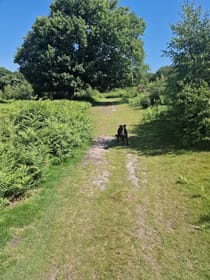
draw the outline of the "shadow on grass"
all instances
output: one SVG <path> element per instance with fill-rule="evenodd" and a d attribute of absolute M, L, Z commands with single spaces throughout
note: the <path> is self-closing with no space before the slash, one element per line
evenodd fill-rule
<path fill-rule="evenodd" d="M 129 133 L 132 134 L 128 139 L 129 143 L 128 147 L 137 151 L 141 154 L 148 156 L 162 155 L 167 154 L 174 154 L 179 155 L 184 153 L 194 151 L 196 152 L 209 151 L 208 147 L 203 146 L 193 147 L 183 147 L 182 140 L 176 135 L 176 131 L 174 130 L 171 122 L 164 120 L 157 120 L 146 123 L 144 123 L 137 125 L 127 124 Z M 205 215 L 201 215 L 195 225 L 198 230 L 206 229 L 209 230 L 210 228 L 210 213 Z M 127 146 L 117 142 L 115 138 L 113 141 L 111 141 L 108 148 L 113 148 L 126 149 Z M 191 195 L 191 199 L 201 198 L 201 194 Z"/>
<path fill-rule="evenodd" d="M 150 155 L 159 155 L 163 154 L 170 153 L 180 154 L 187 151 L 204 151 L 208 150 L 204 147 L 195 147 L 189 146 L 185 147 L 182 143 L 182 138 L 177 135 L 171 121 L 167 120 L 155 120 L 150 122 L 137 125 L 128 125 L 128 129 L 130 134 L 135 134 L 129 137 L 129 147 L 138 151 L 143 154 Z"/>
<path fill-rule="evenodd" d="M 140 152 L 144 154 L 151 155 L 157 155 L 167 153 L 180 153 L 182 149 L 180 142 L 174 131 L 170 121 L 155 120 L 148 123 L 144 123 L 137 126 L 130 126 L 133 128 L 129 131 L 135 135 L 129 137 L 129 147 L 135 149 Z"/>
<path fill-rule="evenodd" d="M 143 154 L 150 155 L 157 155 L 161 154 L 174 152 L 181 153 L 181 146 L 178 140 L 175 136 L 173 131 L 171 128 L 171 124 L 167 121 L 157 121 L 153 121 L 149 123 L 145 123 L 138 125 L 132 125 L 127 124 L 128 129 L 128 133 L 133 135 L 128 137 L 129 146 L 123 144 L 122 141 L 118 142 L 117 143 L 117 139 L 114 139 L 108 143 L 107 148 L 112 148 L 117 147 L 122 148 L 126 148 L 128 147 L 136 150 Z"/>
<path fill-rule="evenodd" d="M 197 225 L 201 228 L 199 229 L 210 229 L 210 213 L 206 215 L 201 215 L 199 220 L 196 225 Z"/>
<path fill-rule="evenodd" d="M 112 100 L 106 99 L 108 100 L 94 101 L 93 106 L 107 106 L 118 105 L 123 104 L 123 103 L 121 99 Z"/>

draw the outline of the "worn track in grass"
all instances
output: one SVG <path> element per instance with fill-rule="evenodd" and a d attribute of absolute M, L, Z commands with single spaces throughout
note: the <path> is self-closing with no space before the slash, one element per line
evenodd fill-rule
<path fill-rule="evenodd" d="M 125 105 L 98 106 L 91 108 L 90 113 L 95 125 L 94 130 L 94 140 L 92 146 L 87 152 L 80 163 L 73 167 L 65 167 L 66 176 L 55 190 L 55 194 L 49 205 L 42 213 L 39 220 L 26 227 L 14 228 L 11 233 L 12 237 L 5 248 L 5 271 L 0 275 L 0 279 L 41 279 L 45 280 L 90 279 L 129 279 L 134 280 L 195 279 L 208 279 L 208 260 L 209 254 L 207 248 L 209 236 L 207 229 L 199 230 L 195 225 L 199 213 L 193 210 L 195 205 L 201 209 L 203 202 L 199 199 L 192 201 L 185 190 L 186 186 L 182 184 L 183 190 L 176 182 L 180 173 L 186 171 L 190 175 L 187 162 L 197 156 L 193 153 L 189 155 L 183 154 L 178 155 L 174 152 L 150 155 L 141 148 L 142 135 L 137 133 L 137 128 L 141 120 L 141 111 L 132 109 Z M 124 146 L 117 144 L 114 137 L 118 124 L 127 123 L 129 135 L 129 146 Z M 202 153 L 206 158 L 202 165 L 209 163 L 209 155 Z M 207 172 L 202 175 L 207 179 Z"/>

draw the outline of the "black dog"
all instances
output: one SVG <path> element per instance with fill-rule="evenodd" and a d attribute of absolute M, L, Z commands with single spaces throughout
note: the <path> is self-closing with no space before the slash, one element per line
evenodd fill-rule
<path fill-rule="evenodd" d="M 119 143 L 121 139 L 123 143 L 124 146 L 124 144 L 128 145 L 128 134 L 125 123 L 124 125 L 120 125 L 117 131 L 117 136 L 116 134 L 118 144 Z"/>

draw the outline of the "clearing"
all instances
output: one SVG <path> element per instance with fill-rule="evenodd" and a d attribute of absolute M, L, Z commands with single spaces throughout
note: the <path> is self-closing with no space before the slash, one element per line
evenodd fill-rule
<path fill-rule="evenodd" d="M 160 123 L 144 123 L 142 119 L 143 110 L 133 109 L 127 105 L 113 102 L 90 108 L 90 115 L 94 123 L 94 140 L 91 148 L 86 152 L 81 161 L 69 166 L 65 165 L 60 167 L 60 171 L 56 171 L 51 183 L 24 201 L 3 212 L 0 216 L 0 223 L 8 218 L 9 237 L 0 255 L 1 260 L 0 271 L 0 279 L 5 280 L 34 280 L 107 279 L 156 280 L 177 279 L 184 280 L 209 279 L 210 275 L 208 263 L 210 257 L 208 245 L 209 241 L 209 200 L 207 192 L 210 180 L 209 172 L 210 158 L 209 153 L 205 151 L 185 151 L 177 149 L 171 136 L 159 133 L 162 127 Z M 129 146 L 117 145 L 114 136 L 116 132 L 118 125 L 126 122 L 129 135 Z M 29 213 L 24 220 L 19 217 L 24 213 Z M 63 175 L 55 181 L 55 177 L 59 177 L 59 172 Z"/>

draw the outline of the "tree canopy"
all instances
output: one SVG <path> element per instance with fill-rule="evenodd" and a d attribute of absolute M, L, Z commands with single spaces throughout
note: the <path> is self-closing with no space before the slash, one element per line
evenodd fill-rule
<path fill-rule="evenodd" d="M 30 99 L 34 98 L 33 94 L 33 90 L 31 86 L 24 77 L 22 73 L 18 72 L 19 71 L 12 72 L 2 67 L 0 67 L 0 98 L 5 99 Z"/>
<path fill-rule="evenodd" d="M 210 65 L 210 24 L 208 12 L 201 14 L 201 7 L 195 8 L 193 4 L 186 3 L 183 7 L 183 11 L 181 21 L 171 27 L 174 36 L 168 45 L 168 49 L 164 52 L 172 59 L 172 66 L 169 77 L 167 91 L 168 103 L 171 109 L 170 112 L 176 122 L 176 128 L 181 134 L 185 142 L 194 142 L 204 141 L 210 143 L 210 88 L 210 77 L 209 73 Z"/>
<path fill-rule="evenodd" d="M 127 8 L 118 6 L 118 1 L 110 0 L 56 0 L 50 7 L 50 15 L 37 18 L 31 29 L 25 37 L 24 42 L 17 52 L 14 61 L 20 65 L 20 70 L 31 84 L 39 96 L 46 92 L 56 97 L 65 97 L 69 98 L 77 91 L 89 85 L 94 88 L 103 91 L 117 87 L 124 87 L 138 84 L 145 70 L 143 44 L 140 37 L 144 33 L 145 25 L 143 19 L 138 17 Z"/>
<path fill-rule="evenodd" d="M 210 77 L 209 73 L 210 65 L 210 26 L 209 15 L 207 11 L 203 16 L 201 12 L 201 7 L 195 8 L 193 4 L 186 3 L 183 7 L 183 12 L 181 16 L 181 20 L 175 25 L 171 25 L 171 30 L 175 36 L 168 45 L 168 49 L 164 53 L 171 58 L 173 62 L 174 69 L 178 75 L 178 79 L 186 83 L 192 82 L 198 86 L 205 81 L 210 85 Z"/>

